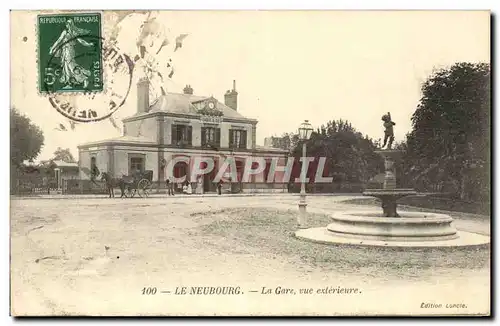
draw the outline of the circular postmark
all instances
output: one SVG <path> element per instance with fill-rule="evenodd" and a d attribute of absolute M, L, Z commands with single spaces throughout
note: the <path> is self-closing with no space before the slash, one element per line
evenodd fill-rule
<path fill-rule="evenodd" d="M 46 73 L 42 83 L 44 92 L 48 94 L 49 103 L 61 114 L 67 118 L 79 122 L 96 122 L 108 118 L 124 105 L 129 94 L 132 82 L 134 65 L 133 61 L 112 42 L 107 42 L 99 36 L 87 35 L 81 35 L 69 39 L 52 50 L 45 69 Z M 77 53 L 74 49 L 75 42 L 83 42 L 91 48 Z M 71 41 L 74 46 L 67 46 Z"/>

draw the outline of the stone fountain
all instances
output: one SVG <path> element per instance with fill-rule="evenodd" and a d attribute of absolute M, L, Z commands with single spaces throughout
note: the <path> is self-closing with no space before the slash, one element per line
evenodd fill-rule
<path fill-rule="evenodd" d="M 449 215 L 424 212 L 405 212 L 398 214 L 396 201 L 406 196 L 414 196 L 418 193 L 412 189 L 397 188 L 395 168 L 395 163 L 402 156 L 402 151 L 392 149 L 392 143 L 394 139 L 392 128 L 394 124 L 390 119 L 390 113 L 382 118 L 386 130 L 383 148 L 388 140 L 387 148 L 375 152 L 384 158 L 385 175 L 382 189 L 370 189 L 363 192 L 364 196 L 376 197 L 381 201 L 382 211 L 376 210 L 354 210 L 331 214 L 332 222 L 325 227 L 304 229 L 298 230 L 295 234 L 297 238 L 321 243 L 403 247 L 447 247 L 483 245 L 489 243 L 489 237 L 484 235 L 469 232 L 457 231 L 453 224 L 453 220 Z"/>

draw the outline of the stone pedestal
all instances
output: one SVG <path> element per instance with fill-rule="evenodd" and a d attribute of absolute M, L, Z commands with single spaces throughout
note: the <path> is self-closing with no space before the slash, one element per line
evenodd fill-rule
<path fill-rule="evenodd" d="M 401 156 L 402 152 L 397 150 L 383 150 L 374 152 L 380 155 L 384 158 L 385 177 L 384 180 L 383 189 L 396 189 L 396 174 L 395 163 L 397 159 Z"/>
<path fill-rule="evenodd" d="M 299 204 L 299 217 L 297 223 L 298 225 L 296 226 L 300 229 L 304 229 L 307 228 L 307 203 L 300 201 Z"/>
<path fill-rule="evenodd" d="M 386 156 L 384 164 L 385 168 L 385 175 L 383 189 L 396 189 L 396 173 L 394 164 L 394 160 L 390 156 Z"/>
<path fill-rule="evenodd" d="M 383 215 L 386 217 L 400 217 L 398 213 L 397 212 L 397 205 L 396 200 L 394 197 L 390 196 L 390 197 L 383 199 L 382 202 Z"/>
<path fill-rule="evenodd" d="M 385 175 L 382 189 L 371 189 L 363 192 L 363 195 L 377 197 L 382 201 L 383 217 L 400 217 L 397 211 L 397 200 L 408 195 L 414 195 L 417 193 L 412 189 L 398 189 L 396 186 L 397 182 L 395 166 L 396 160 L 401 156 L 402 152 L 398 150 L 383 150 L 375 152 L 384 158 Z"/>
<path fill-rule="evenodd" d="M 299 207 L 298 224 L 298 228 L 307 228 L 307 204 L 305 200 L 305 196 L 302 196 L 301 194 L 301 198 L 298 205 Z"/>

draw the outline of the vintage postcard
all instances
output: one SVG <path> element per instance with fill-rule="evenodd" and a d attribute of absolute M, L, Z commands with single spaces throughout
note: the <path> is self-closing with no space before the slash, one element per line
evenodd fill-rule
<path fill-rule="evenodd" d="M 490 15 L 488 11 L 160 11 L 48 10 L 10 12 L 10 251 L 11 316 L 489 316 L 491 312 L 490 133 L 491 119 Z"/>

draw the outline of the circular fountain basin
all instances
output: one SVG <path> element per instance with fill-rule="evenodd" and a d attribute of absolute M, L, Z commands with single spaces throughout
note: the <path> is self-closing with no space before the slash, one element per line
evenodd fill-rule
<path fill-rule="evenodd" d="M 339 236 L 388 241 L 423 241 L 446 240 L 453 239 L 458 237 L 456 229 L 451 224 L 454 220 L 449 216 L 441 214 L 417 212 L 408 212 L 402 213 L 401 217 L 394 218 L 390 217 L 380 217 L 380 213 L 375 211 L 363 211 L 361 212 L 349 212 L 337 214 L 332 217 L 332 223 L 327 226 L 327 230 Z"/>
<path fill-rule="evenodd" d="M 395 189 L 369 189 L 364 191 L 363 194 L 365 196 L 370 196 L 379 198 L 382 197 L 393 197 L 398 199 L 403 197 L 408 196 L 416 195 L 418 193 L 413 189 L 397 188 Z"/>
<path fill-rule="evenodd" d="M 449 215 L 423 212 L 402 212 L 400 217 L 381 217 L 379 210 L 371 211 L 356 211 L 337 213 L 332 216 L 332 222 L 325 227 L 298 230 L 295 234 L 297 238 L 327 244 L 344 244 L 374 246 L 403 247 L 459 247 L 476 246 L 490 244 L 489 236 L 469 232 L 457 231 L 452 224 L 453 220 Z"/>

